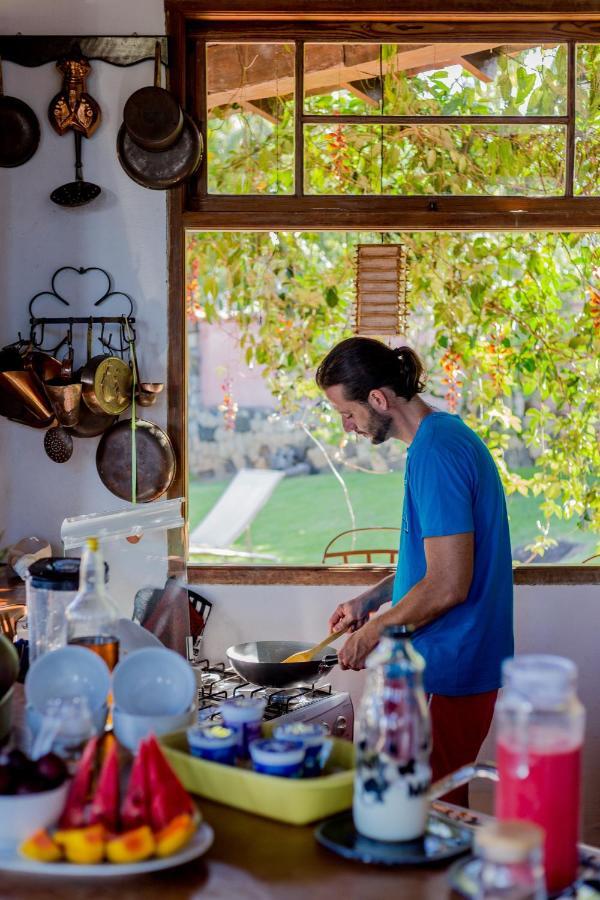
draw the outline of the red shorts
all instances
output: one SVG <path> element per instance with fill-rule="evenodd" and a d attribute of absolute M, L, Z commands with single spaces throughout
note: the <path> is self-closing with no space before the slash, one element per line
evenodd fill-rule
<path fill-rule="evenodd" d="M 478 694 L 463 696 L 430 695 L 430 711 L 432 723 L 432 745 L 431 764 L 433 782 L 464 765 L 475 761 L 491 725 L 498 690 L 494 690 Z M 468 784 L 445 795 L 444 800 L 468 808 Z"/>

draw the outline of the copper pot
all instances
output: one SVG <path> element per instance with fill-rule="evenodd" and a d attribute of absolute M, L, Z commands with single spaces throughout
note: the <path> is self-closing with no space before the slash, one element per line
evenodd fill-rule
<path fill-rule="evenodd" d="M 69 427 L 76 425 L 79 420 L 79 416 L 82 394 L 82 383 L 68 383 L 56 381 L 45 382 L 45 390 L 49 398 L 56 417 L 61 425 Z"/>
<path fill-rule="evenodd" d="M 19 402 L 23 409 L 41 423 L 49 424 L 54 418 L 53 409 L 44 390 L 43 384 L 34 372 L 30 370 L 10 371 L 0 372 L 0 388 L 5 389 Z"/>

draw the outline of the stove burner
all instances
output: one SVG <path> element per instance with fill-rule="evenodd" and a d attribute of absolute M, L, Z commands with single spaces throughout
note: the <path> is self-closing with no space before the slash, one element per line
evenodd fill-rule
<path fill-rule="evenodd" d="M 223 722 L 219 709 L 221 702 L 232 697 L 256 697 L 265 698 L 266 704 L 262 721 L 269 721 L 294 713 L 296 719 L 301 720 L 316 716 L 322 715 L 331 727 L 335 727 L 337 719 L 332 718 L 329 722 L 327 716 L 333 717 L 334 713 L 327 710 L 335 710 L 335 716 L 340 717 L 340 703 L 349 704 L 344 709 L 344 715 L 352 722 L 352 705 L 348 695 L 339 696 L 339 701 L 333 708 L 330 703 L 336 700 L 338 692 L 334 691 L 331 684 L 306 684 L 285 689 L 260 687 L 249 682 L 237 674 L 232 667 L 227 667 L 222 663 L 212 665 L 208 659 L 202 659 L 195 663 L 195 667 L 198 671 L 198 719 L 211 721 L 218 725 Z M 352 728 L 351 724 L 346 734 L 351 738 Z M 310 709 L 315 704 L 315 710 Z"/>

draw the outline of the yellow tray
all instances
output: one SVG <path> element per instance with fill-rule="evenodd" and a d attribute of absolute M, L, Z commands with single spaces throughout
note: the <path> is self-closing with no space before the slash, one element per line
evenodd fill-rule
<path fill-rule="evenodd" d="M 316 778 L 293 779 L 260 774 L 244 767 L 223 765 L 189 755 L 186 732 L 178 732 L 159 739 L 170 764 L 187 790 L 213 801 L 235 807 L 251 813 L 295 825 L 304 825 L 335 814 L 351 807 L 354 775 L 354 747 L 351 742 L 334 738 L 332 751 L 323 774 Z"/>

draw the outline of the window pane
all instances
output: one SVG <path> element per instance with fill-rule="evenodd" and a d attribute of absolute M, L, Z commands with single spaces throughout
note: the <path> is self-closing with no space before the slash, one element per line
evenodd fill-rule
<path fill-rule="evenodd" d="M 600 193 L 600 182 L 598 161 L 600 157 L 600 43 L 591 45 L 578 45 L 577 50 L 576 124 L 575 174 L 575 193 L 591 195 Z"/>
<path fill-rule="evenodd" d="M 427 44 L 305 44 L 304 110 L 310 114 L 379 115 L 566 115 L 566 47 L 562 45 L 500 45 L 463 42 Z"/>
<path fill-rule="evenodd" d="M 550 539 L 547 554 L 534 562 L 580 562 L 600 550 L 594 523 L 594 477 L 599 469 L 596 435 L 598 380 L 596 356 L 590 352 L 595 334 L 593 298 L 599 234 L 415 232 L 411 233 L 305 232 L 186 232 L 186 236 L 189 510 L 191 560 L 204 562 L 319 564 L 330 539 L 346 529 L 376 527 L 399 528 L 401 516 L 406 445 L 393 439 L 374 446 L 366 437 L 344 433 L 338 416 L 314 385 L 315 369 L 333 344 L 352 333 L 356 244 L 402 241 L 409 250 L 410 310 L 407 336 L 392 343 L 408 343 L 422 355 L 428 375 L 426 400 L 436 408 L 458 413 L 493 449 L 507 489 L 513 559 L 531 560 L 532 544 L 544 534 Z M 336 541 L 330 551 L 396 548 L 397 531 L 362 532 Z M 218 499 L 228 491 L 228 514 L 216 516 Z M 372 562 L 389 562 L 380 554 Z"/>
<path fill-rule="evenodd" d="M 293 191 L 294 96 L 294 45 L 278 43 L 247 44 L 209 43 L 207 47 L 207 65 L 208 145 L 207 152 L 209 193 L 230 194 L 285 194 Z"/>
<path fill-rule="evenodd" d="M 565 130 L 563 126 L 477 125 L 382 126 L 374 125 L 310 125 L 305 127 L 305 186 L 308 193 L 384 194 L 523 195 L 557 195 L 564 191 L 564 156 Z"/>

